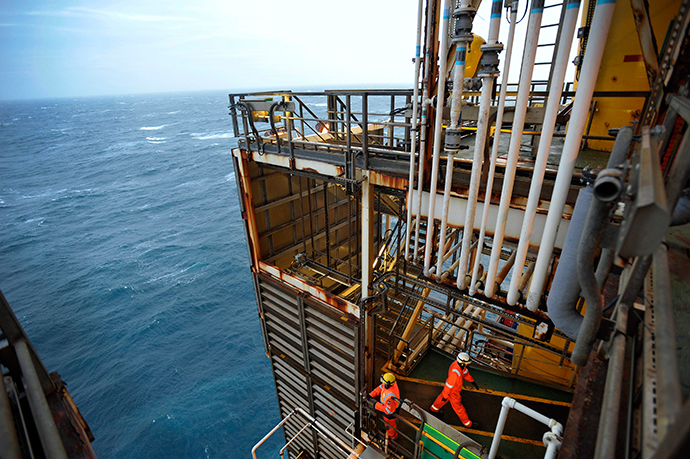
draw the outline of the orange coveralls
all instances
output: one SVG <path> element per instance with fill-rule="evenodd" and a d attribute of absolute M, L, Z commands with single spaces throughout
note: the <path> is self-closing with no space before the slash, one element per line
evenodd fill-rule
<path fill-rule="evenodd" d="M 391 440 L 395 440 L 399 437 L 396 430 L 397 426 L 397 421 L 393 415 L 399 406 L 399 402 L 392 397 L 399 399 L 400 397 L 399 389 L 396 382 L 387 389 L 382 383 L 369 394 L 371 397 L 375 398 L 380 396 L 380 401 L 375 404 L 375 409 L 383 413 L 383 419 L 386 424 L 392 428 L 389 431 L 389 436 Z"/>
<path fill-rule="evenodd" d="M 443 390 L 435 400 L 431 407 L 431 411 L 436 413 L 450 400 L 452 407 L 465 427 L 470 427 L 472 424 L 461 401 L 461 393 L 464 379 L 469 382 L 475 382 L 467 368 L 461 368 L 459 364 L 455 361 L 450 365 L 447 379 Z"/>

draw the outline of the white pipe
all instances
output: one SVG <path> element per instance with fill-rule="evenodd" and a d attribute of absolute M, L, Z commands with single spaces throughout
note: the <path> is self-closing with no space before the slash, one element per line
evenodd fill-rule
<path fill-rule="evenodd" d="M 486 295 L 491 298 L 495 292 L 494 277 L 498 267 L 510 203 L 512 198 L 512 194 L 519 153 L 529 97 L 543 10 L 543 0 L 535 0 L 532 4 L 528 26 L 515 110 L 513 121 L 508 158 L 505 170 L 496 227 L 488 270 L 486 289 Z"/>
<path fill-rule="evenodd" d="M 545 458 L 555 458 L 555 454 L 560 446 L 560 438 L 563 434 L 563 426 L 556 420 L 543 415 L 519 403 L 515 400 L 509 397 L 504 397 L 502 401 L 502 406 L 495 432 L 489 452 L 488 459 L 494 459 L 496 455 L 509 410 L 512 408 L 548 426 L 550 430 L 549 435 L 544 434 L 543 441 L 547 449 Z"/>
<path fill-rule="evenodd" d="M 483 159 L 489 122 L 488 123 L 491 100 L 491 96 L 495 74 L 486 72 L 482 77 L 482 86 L 478 118 L 470 183 L 468 190 L 468 201 L 465 218 L 465 225 L 463 233 L 463 243 L 460 258 L 460 269 L 456 284 L 458 288 L 463 289 L 467 288 L 467 283 L 465 273 L 467 273 L 467 264 L 470 253 L 470 245 L 474 232 L 474 225 L 479 189 L 483 166 Z M 488 41 L 482 48 L 495 46 L 497 41 L 500 27 L 502 0 L 493 0 L 492 5 Z M 476 284 L 477 271 L 479 264 L 475 261 L 470 285 Z M 484 241 L 480 238 L 480 249 Z M 481 249 L 476 253 L 481 254 Z"/>
<path fill-rule="evenodd" d="M 459 334 L 453 338 L 450 344 L 450 348 L 457 347 L 460 343 L 466 333 L 466 329 L 470 329 L 474 321 L 470 319 L 466 319 L 462 327 L 464 327 Z M 475 320 L 480 315 L 483 309 L 479 307 L 475 307 L 471 315 Z"/>
<path fill-rule="evenodd" d="M 542 127 L 542 131 L 531 181 L 529 195 L 524 217 L 517 251 L 516 268 L 513 273 L 508 291 L 507 300 L 508 304 L 513 305 L 517 303 L 519 294 L 518 289 L 532 233 L 534 220 L 540 198 L 541 190 L 553 135 L 553 131 L 556 123 L 570 50 L 579 12 L 580 0 L 569 0 L 564 7 L 567 8 L 561 32 L 561 37 L 553 69 L 553 75 Z"/>
<path fill-rule="evenodd" d="M 474 223 L 480 183 L 482 172 L 482 164 L 489 114 L 491 93 L 493 78 L 489 77 L 482 77 L 482 85 L 481 98 L 475 143 L 470 183 L 468 193 L 466 213 L 464 223 L 462 246 L 460 257 L 459 269 L 456 284 L 459 289 L 463 289 L 467 288 L 466 281 L 467 266 L 470 253 L 470 247 L 474 233 Z M 483 241 L 479 238 L 479 242 L 483 247 Z M 475 263 L 475 270 L 477 269 L 478 263 Z M 479 254 L 481 250 L 476 251 Z"/>
<path fill-rule="evenodd" d="M 413 96 L 413 104 L 412 127 L 409 178 L 408 177 L 407 212 L 405 254 L 405 259 L 409 259 L 409 253 L 411 233 L 412 212 L 411 210 L 414 184 L 415 161 L 416 145 L 416 135 L 418 127 L 417 119 L 418 115 L 419 80 L 420 66 L 421 61 L 420 54 L 422 35 L 422 28 L 423 6 L 425 0 L 419 0 L 417 27 L 416 52 L 415 57 L 415 70 Z"/>
<path fill-rule="evenodd" d="M 459 128 L 464 75 L 465 71 L 465 60 L 467 45 L 465 42 L 459 42 L 456 46 L 456 57 L 453 76 L 453 92 L 451 102 L 451 128 L 455 129 Z M 455 150 L 446 149 L 447 159 L 447 166 L 445 180 L 443 206 L 437 257 L 437 267 L 436 272 L 439 279 L 442 272 L 442 268 L 444 255 L 444 250 L 451 190 L 454 159 Z"/>
<path fill-rule="evenodd" d="M 494 179 L 497 156 L 503 116 L 507 91 L 507 83 L 509 72 L 513 46 L 517 12 L 518 8 L 518 0 L 515 0 L 512 5 L 510 22 L 503 73 L 503 82 L 501 86 L 497 111 L 496 126 L 488 176 L 486 186 L 482 220 L 479 238 L 479 242 L 484 240 L 488 218 L 493 183 Z M 476 284 L 472 281 L 468 292 L 472 297 L 476 292 Z M 481 251 L 477 251 L 476 257 L 481 257 Z M 475 267 L 479 261 L 475 260 Z"/>
<path fill-rule="evenodd" d="M 425 54 L 425 73 L 423 82 L 422 103 L 422 120 L 421 124 L 422 128 L 420 136 L 420 154 L 418 180 L 417 199 L 415 213 L 416 214 L 415 225 L 414 262 L 418 262 L 420 232 L 421 206 L 425 164 L 424 157 L 426 150 L 427 122 L 428 107 L 430 103 L 428 82 L 430 78 L 433 48 L 435 44 L 435 38 L 431 33 L 432 25 L 435 20 L 435 14 L 427 14 Z"/>
<path fill-rule="evenodd" d="M 606 42 L 615 6 L 615 0 L 598 0 L 592 24 L 590 36 L 585 54 L 581 73 L 566 136 L 556 179 L 534 272 L 527 299 L 527 308 L 532 311 L 536 311 L 539 306 L 540 300 L 552 254 L 558 228 L 561 219 L 581 141 L 589 113 L 590 105 Z"/>
<path fill-rule="evenodd" d="M 432 241 L 434 221 L 436 190 L 440 157 L 442 129 L 443 110 L 445 103 L 445 79 L 447 63 L 446 54 L 447 53 L 448 29 L 450 21 L 450 8 L 451 0 L 444 0 L 443 21 L 439 51 L 439 62 L 438 85 L 434 131 L 433 157 L 431 177 L 429 207 L 427 222 L 427 228 L 424 259 L 424 274 L 428 277 L 431 263 Z"/>

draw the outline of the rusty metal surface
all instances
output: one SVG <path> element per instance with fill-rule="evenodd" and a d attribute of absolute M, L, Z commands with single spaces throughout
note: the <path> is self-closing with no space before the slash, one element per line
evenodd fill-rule
<path fill-rule="evenodd" d="M 259 271 L 272 277 L 278 281 L 288 285 L 329 305 L 341 312 L 350 315 L 353 319 L 358 320 L 360 312 L 359 307 L 328 292 L 318 287 L 308 283 L 301 279 L 282 271 L 274 266 L 258 261 L 258 268 Z"/>
<path fill-rule="evenodd" d="M 590 357 L 586 366 L 581 369 L 577 382 L 577 386 L 563 437 L 563 444 L 558 459 L 577 459 L 587 457 L 593 457 L 596 444 L 596 439 L 607 368 L 607 362 L 594 353 Z"/>
<path fill-rule="evenodd" d="M 91 445 L 94 437 L 88 425 L 82 416 L 68 392 L 64 383 L 57 372 L 52 372 L 50 376 L 54 383 L 57 389 L 47 399 L 54 420 L 60 434 L 61 439 L 68 457 L 72 459 L 89 459 L 97 457 Z"/>

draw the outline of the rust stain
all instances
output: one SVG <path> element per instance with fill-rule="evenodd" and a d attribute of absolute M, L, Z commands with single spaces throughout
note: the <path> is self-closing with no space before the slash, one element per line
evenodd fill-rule
<path fill-rule="evenodd" d="M 359 316 L 359 307 L 320 288 L 310 284 L 296 277 L 284 272 L 272 265 L 259 261 L 259 270 L 264 273 L 269 275 L 298 290 L 329 305 L 337 310 L 350 316 L 354 319 L 358 320 Z"/>
<path fill-rule="evenodd" d="M 384 174 L 374 171 L 369 171 L 369 179 L 372 184 L 377 185 L 384 186 L 395 189 L 403 190 L 407 190 L 408 186 L 409 180 L 406 178 Z"/>

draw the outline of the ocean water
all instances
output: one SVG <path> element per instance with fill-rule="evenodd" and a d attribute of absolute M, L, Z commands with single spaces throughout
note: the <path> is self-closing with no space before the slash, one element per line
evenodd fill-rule
<path fill-rule="evenodd" d="M 235 145 L 225 92 L 153 95 L 0 103 L 0 287 L 50 372 L 58 370 L 95 436 L 93 446 L 99 458 L 222 458 L 249 457 L 252 446 L 280 421 L 270 366 L 263 347 L 230 153 Z M 283 443 L 279 434 L 261 448 L 259 457 L 274 457 Z"/>

